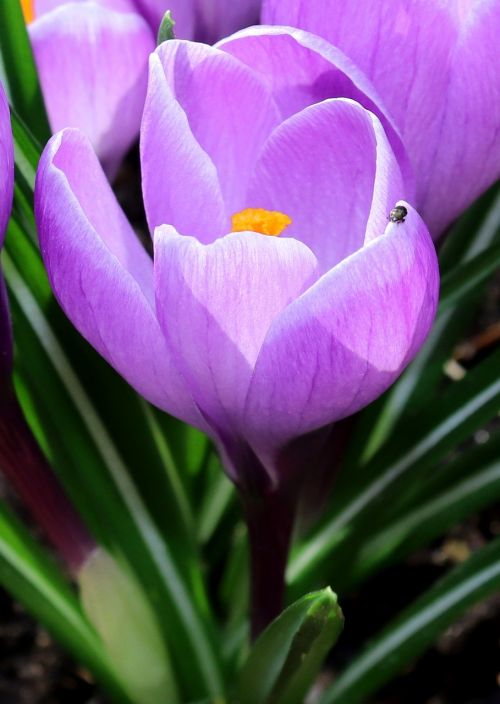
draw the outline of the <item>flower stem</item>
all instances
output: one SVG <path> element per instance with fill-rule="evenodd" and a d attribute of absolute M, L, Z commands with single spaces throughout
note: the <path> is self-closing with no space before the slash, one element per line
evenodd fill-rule
<path fill-rule="evenodd" d="M 0 269 L 0 391 L 3 397 L 4 390 L 9 388 L 11 384 L 13 357 L 13 349 L 12 330 L 9 306 L 5 281 L 2 273 Z"/>
<path fill-rule="evenodd" d="M 249 534 L 251 571 L 251 621 L 252 639 L 255 639 L 282 610 L 285 584 L 285 573 L 291 536 L 294 522 L 296 501 L 279 490 L 256 497 L 243 496 L 244 505 Z"/>

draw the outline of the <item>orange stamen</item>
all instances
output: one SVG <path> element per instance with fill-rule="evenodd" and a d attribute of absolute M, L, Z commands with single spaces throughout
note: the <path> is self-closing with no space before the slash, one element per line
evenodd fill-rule
<path fill-rule="evenodd" d="M 272 236 L 279 236 L 292 221 L 290 217 L 283 213 L 278 211 L 271 211 L 260 208 L 246 208 L 232 216 L 232 232 L 250 231 Z"/>
<path fill-rule="evenodd" d="M 21 0 L 21 5 L 24 17 L 26 24 L 31 23 L 35 19 L 34 4 L 34 0 Z"/>

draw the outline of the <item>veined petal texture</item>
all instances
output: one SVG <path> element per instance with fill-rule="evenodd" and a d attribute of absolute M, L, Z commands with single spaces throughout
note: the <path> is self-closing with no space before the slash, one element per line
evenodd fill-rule
<path fill-rule="evenodd" d="M 250 441 L 266 463 L 273 459 L 272 453 L 294 438 L 352 414 L 378 397 L 399 375 L 421 346 L 434 319 L 438 295 L 438 273 L 434 249 L 426 226 L 410 205 L 403 203 L 409 212 L 404 223 L 388 223 L 385 232 L 335 266 L 283 311 L 271 327 L 259 355 L 247 401 L 245 427 Z"/>
<path fill-rule="evenodd" d="M 215 48 L 175 41 L 160 48 L 151 58 L 149 90 L 141 138 L 144 194 L 151 226 L 155 226 L 155 269 L 157 309 L 167 344 L 215 438 L 231 456 L 231 446 L 250 445 L 271 475 L 280 449 L 294 438 L 327 425 L 365 406 L 391 384 L 414 355 L 430 328 L 436 308 L 438 276 L 434 247 L 423 222 L 409 204 L 407 220 L 388 225 L 388 214 L 397 202 L 408 203 L 413 190 L 403 174 L 404 160 L 397 157 L 375 109 L 389 125 L 374 101 L 372 112 L 351 98 L 325 99 L 315 92 L 321 67 L 327 70 L 327 80 L 344 81 L 361 100 L 371 100 L 337 67 L 316 51 L 315 41 L 327 53 L 324 41 L 281 29 L 269 32 L 255 28 L 223 41 Z M 262 235 L 260 230 L 230 233 L 230 211 L 246 207 L 285 214 L 291 222 L 278 238 Z M 324 364 L 325 378 L 316 383 L 317 364 Z M 356 311 L 349 328 L 345 321 L 351 310 Z M 372 89 L 359 75 L 359 81 L 369 93 Z M 287 80 L 285 65 L 294 66 Z M 390 342 L 384 349 L 382 343 L 388 334 Z M 396 145 L 402 144 L 393 130 Z"/>
<path fill-rule="evenodd" d="M 294 0 L 264 0 L 262 20 L 276 25 L 289 24 L 320 35 L 347 54 L 372 81 L 399 130 L 413 165 L 417 187 L 417 205 L 435 238 L 482 192 L 500 176 L 500 72 L 498 68 L 498 37 L 500 33 L 500 4 L 494 0 L 451 0 L 444 2 L 432 0 Z"/>
<path fill-rule="evenodd" d="M 246 455 L 257 457 L 271 481 L 278 482 L 287 445 L 362 408 L 391 385 L 423 344 L 435 314 L 438 289 L 437 258 L 427 227 L 412 206 L 413 184 L 401 140 L 370 82 L 339 52 L 312 35 L 283 28 L 255 28 L 222 41 L 216 48 L 175 39 L 162 44 L 150 57 L 148 89 L 141 131 L 141 158 L 144 202 L 155 249 L 153 265 L 134 237 L 80 134 L 69 131 L 53 139 L 44 156 L 37 186 L 37 216 L 44 255 L 54 289 L 65 310 L 86 337 L 149 401 L 207 430 L 216 441 L 230 475 L 238 482 L 238 459 Z M 404 217 L 389 223 L 389 212 L 399 202 Z"/>
<path fill-rule="evenodd" d="M 184 420 L 199 426 L 200 419 L 187 389 L 167 350 L 156 316 L 154 300 L 153 263 L 138 240 L 117 202 L 87 138 L 77 130 L 65 130 L 52 137 L 43 154 L 37 175 L 35 194 L 35 211 L 42 255 L 52 287 L 62 307 L 79 331 L 116 370 L 140 393 L 151 402 Z"/>
<path fill-rule="evenodd" d="M 29 32 L 52 130 L 56 132 L 65 127 L 77 127 L 88 135 L 107 173 L 112 177 L 124 155 L 138 136 L 147 83 L 147 63 L 149 54 L 154 48 L 154 41 L 148 25 L 139 14 L 112 11 L 95 2 L 73 3 L 65 4 L 43 15 L 29 25 Z"/>

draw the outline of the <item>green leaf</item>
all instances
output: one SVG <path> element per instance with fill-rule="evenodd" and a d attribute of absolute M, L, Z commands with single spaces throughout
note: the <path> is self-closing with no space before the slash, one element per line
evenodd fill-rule
<path fill-rule="evenodd" d="M 160 634 L 157 618 L 146 598 L 142 589 L 132 573 L 104 550 L 96 548 L 78 572 L 81 602 L 87 616 L 101 637 L 110 661 L 132 700 L 138 704 L 180 704 L 176 680 L 171 665 L 170 658 Z"/>
<path fill-rule="evenodd" d="M 12 247 L 7 241 L 7 250 L 4 254 L 4 270 L 9 289 L 17 344 L 18 375 L 23 377 L 22 387 L 32 396 L 31 407 L 38 411 L 34 430 L 42 428 L 45 436 L 39 439 L 74 503 L 85 517 L 96 538 L 112 550 L 122 551 L 155 600 L 154 606 L 158 611 L 172 654 L 183 673 L 183 681 L 188 691 L 195 696 L 204 691 L 220 692 L 222 688 L 214 650 L 195 602 L 176 563 L 172 546 L 178 536 L 173 535 L 171 544 L 167 545 L 133 479 L 136 471 L 129 465 L 132 456 L 120 453 L 61 345 L 48 319 L 29 288 L 34 282 L 29 278 L 30 262 L 25 259 L 23 275 L 9 257 Z M 189 559 L 187 566 L 195 577 L 198 564 L 184 541 L 180 557 Z M 142 449 L 143 459 L 151 450 L 151 438 Z M 177 511 L 173 509 L 163 520 L 173 519 Z M 21 231 L 17 230 L 18 237 L 9 239 L 19 245 Z M 143 471 L 143 460 L 137 466 L 137 471 Z M 155 487 L 157 499 L 161 484 Z M 10 228 L 15 228 L 15 221 L 11 219 Z M 138 427 L 132 431 L 138 439 Z M 118 393 L 111 396 L 117 403 Z M 123 442 L 132 442 L 132 436 Z"/>
<path fill-rule="evenodd" d="M 496 433 L 496 438 L 485 446 L 474 447 L 449 464 L 442 472 L 437 472 L 435 479 L 425 483 L 425 498 L 412 507 L 403 506 L 395 519 L 383 523 L 381 529 L 373 528 L 374 535 L 363 538 L 357 551 L 346 546 L 344 560 L 335 559 L 335 571 L 338 576 L 337 589 L 341 592 L 353 589 L 356 584 L 364 580 L 375 571 L 400 560 L 446 532 L 449 528 L 500 499 L 500 433 Z"/>
<path fill-rule="evenodd" d="M 0 47 L 6 84 L 6 88 L 10 101 L 21 117 L 40 141 L 44 143 L 48 140 L 51 134 L 29 38 L 19 0 L 1 0 L 0 5 Z"/>
<path fill-rule="evenodd" d="M 36 171 L 40 156 L 41 150 L 41 146 L 14 108 L 11 108 L 11 119 L 14 147 L 15 163 L 17 171 L 17 177 L 21 176 L 25 185 L 30 191 L 26 194 L 32 196 L 34 190 Z"/>
<path fill-rule="evenodd" d="M 90 669 L 112 697 L 114 702 L 126 704 L 130 703 L 109 665 L 100 640 L 84 616 L 75 593 L 70 589 L 59 570 L 21 524 L 4 505 L 0 502 L 0 583 L 6 588 L 31 612 L 76 659 Z"/>
<path fill-rule="evenodd" d="M 448 274 L 442 278 L 441 283 L 440 315 L 444 311 L 458 302 L 467 294 L 476 287 L 484 282 L 491 274 L 495 272 L 500 265 L 500 241 L 495 242 L 473 258 L 467 261 L 455 268 Z"/>
<path fill-rule="evenodd" d="M 473 554 L 464 564 L 454 569 L 407 609 L 378 636 L 369 643 L 363 651 L 346 669 L 322 698 L 319 704 L 350 704 L 365 703 L 371 695 L 410 664 L 427 649 L 446 628 L 456 621 L 469 607 L 486 598 L 500 589 L 500 538 Z"/>
<path fill-rule="evenodd" d="M 452 271 L 455 267 L 475 256 L 491 243 L 492 232 L 498 232 L 498 211 L 500 203 L 500 182 L 496 181 L 483 195 L 479 197 L 457 221 L 439 244 L 439 259 L 441 275 L 445 275 Z"/>
<path fill-rule="evenodd" d="M 113 553 L 123 554 L 143 585 L 156 611 L 185 695 L 192 698 L 223 691 L 219 663 L 212 636 L 214 618 L 207 601 L 190 507 L 173 455 L 169 455 L 157 426 L 148 416 L 144 403 L 78 334 L 59 309 L 51 292 L 37 248 L 30 203 L 16 190 L 14 208 L 3 255 L 5 276 L 9 289 L 16 344 L 16 384 L 26 416 L 40 444 L 74 504 L 81 513 L 94 536 Z M 33 142 L 20 121 L 16 153 L 18 172 L 25 175 L 25 186 L 32 180 Z"/>
<path fill-rule="evenodd" d="M 234 486 L 225 474 L 220 463 L 219 459 L 215 453 L 211 453 L 207 465 L 206 472 L 208 476 L 207 488 L 204 492 L 198 520 L 198 540 L 203 544 L 208 542 L 214 533 L 224 514 L 234 499 L 235 495 L 235 491 Z"/>
<path fill-rule="evenodd" d="M 300 545 L 292 556 L 287 576 L 290 583 L 297 582 L 296 589 L 300 588 L 300 580 L 306 578 L 308 571 L 322 561 L 328 560 L 335 564 L 332 550 L 351 538 L 354 544 L 361 540 L 363 534 L 371 535 L 376 516 L 384 515 L 389 507 L 398 499 L 402 491 L 418 482 L 420 472 L 426 472 L 455 447 L 496 414 L 500 404 L 500 377 L 498 373 L 500 362 L 500 350 L 482 362 L 461 381 L 451 386 L 433 406 L 412 420 L 411 424 L 404 424 L 393 432 L 390 451 L 380 453 L 364 469 L 363 482 L 351 493 L 339 494 L 329 514 L 311 537 Z M 354 535 L 355 523 L 359 522 L 357 531 Z"/>
<path fill-rule="evenodd" d="M 238 704 L 300 704 L 313 683 L 328 652 L 337 640 L 343 628 L 343 616 L 334 593 L 327 587 L 326 589 L 306 595 L 285 610 L 264 632 L 255 643 L 238 679 L 234 701 Z"/>

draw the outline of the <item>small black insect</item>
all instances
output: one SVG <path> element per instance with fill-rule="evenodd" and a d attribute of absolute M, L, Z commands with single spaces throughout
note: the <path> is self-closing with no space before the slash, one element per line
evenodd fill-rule
<path fill-rule="evenodd" d="M 401 223 L 405 221 L 405 217 L 407 216 L 408 212 L 406 207 L 399 205 L 397 205 L 390 211 L 388 219 L 392 222 L 397 223 Z"/>

